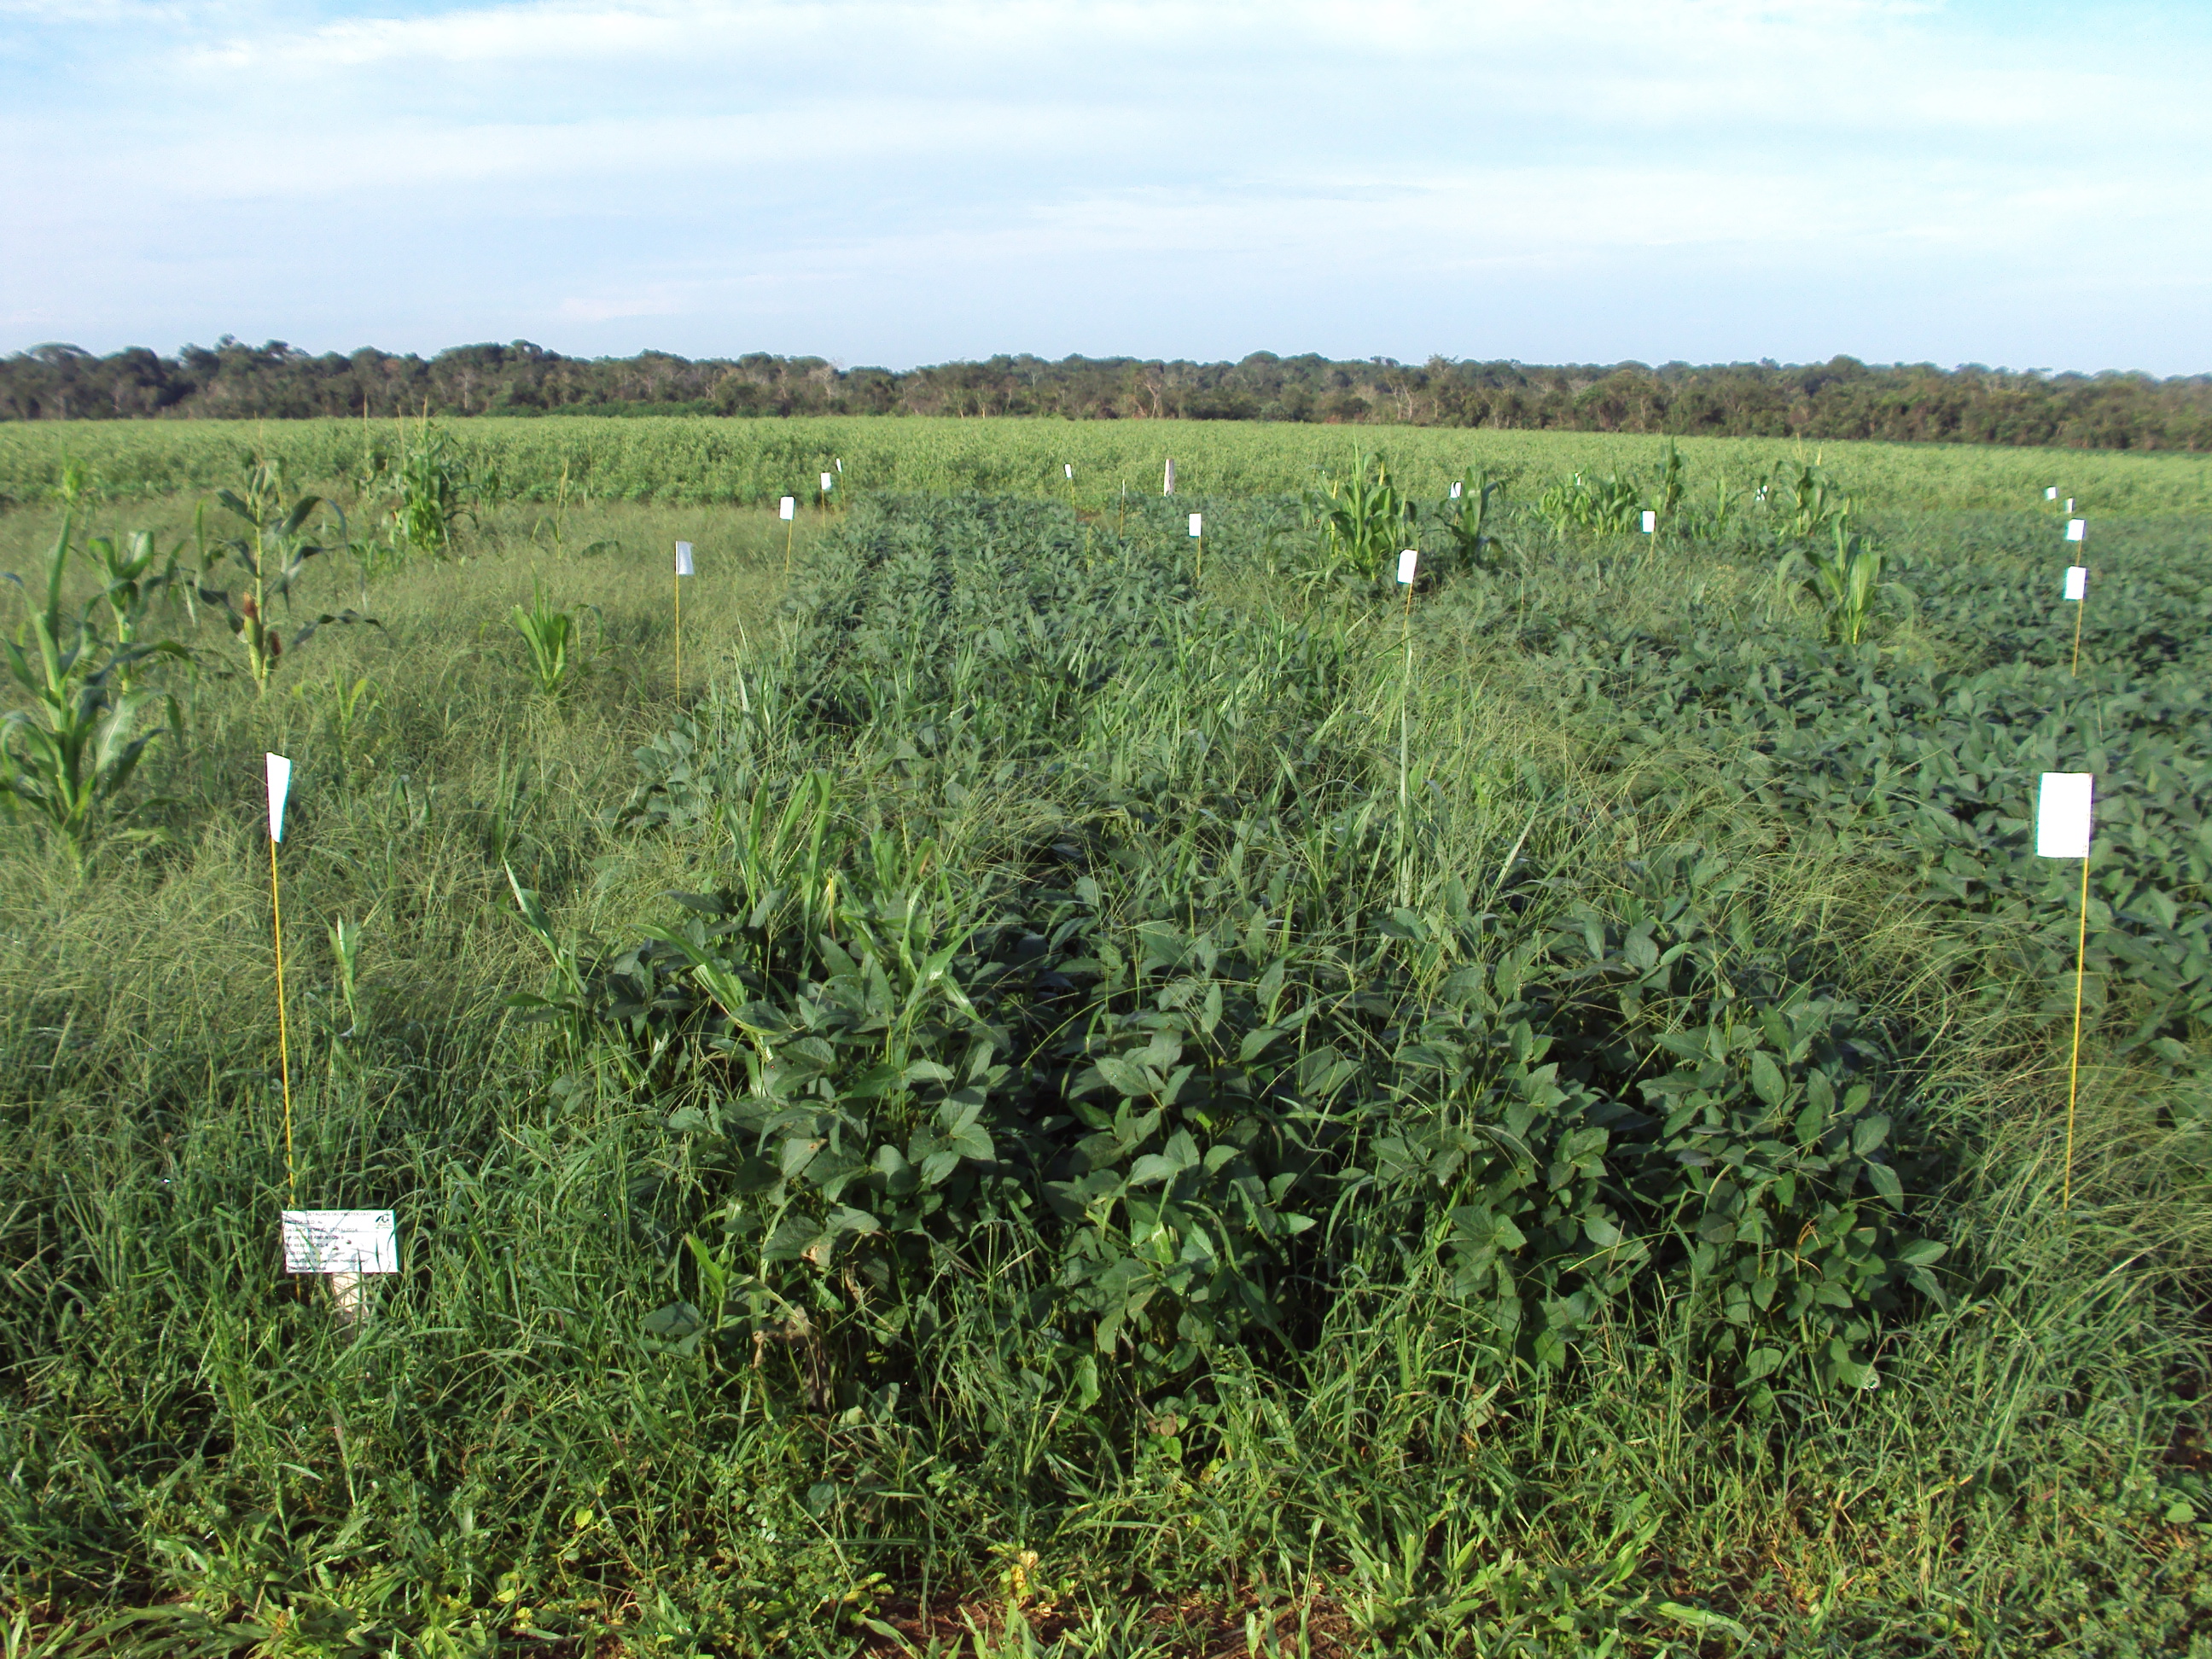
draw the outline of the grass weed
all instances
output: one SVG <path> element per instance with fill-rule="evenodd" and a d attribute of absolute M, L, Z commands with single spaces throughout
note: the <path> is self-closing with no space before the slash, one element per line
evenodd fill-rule
<path fill-rule="evenodd" d="M 1985 847 L 1986 909 L 1929 885 L 1902 830 L 1858 830 L 1814 793 L 1817 754 L 1758 769 L 1805 708 L 1731 731 L 1751 695 L 1730 680 L 1700 702 L 1674 675 L 1758 640 L 1776 678 L 1827 672 L 1904 697 L 1915 674 L 1998 677 L 2045 672 L 2062 617 L 2008 635 L 1984 622 L 2064 563 L 2041 514 L 1990 513 L 2051 457 L 1898 450 L 1860 490 L 1919 605 L 1855 658 L 1752 560 L 1620 538 L 1521 534 L 1421 601 L 1409 732 L 1419 910 L 1457 883 L 1512 926 L 1631 903 L 1668 849 L 1696 841 L 1730 863 L 1741 907 L 1894 1042 L 1923 1139 L 1942 1146 L 1945 1291 L 1887 1328 L 1877 1389 L 1792 1389 L 1778 1415 L 1745 1409 L 1687 1290 L 1601 1309 L 1564 1368 L 1507 1366 L 1431 1253 L 1356 1255 L 1299 1315 L 1299 1341 L 1227 1340 L 1158 1387 L 1064 1392 L 1006 1332 L 1007 1297 L 1039 1282 L 1036 1238 L 1011 1227 L 946 1269 L 937 1346 L 906 1370 L 864 1346 L 852 1364 L 897 1386 L 840 1397 L 793 1339 L 670 1352 L 647 1321 L 702 1283 L 684 1244 L 709 1148 L 667 1127 L 698 1085 L 652 1086 L 693 1029 L 636 1015 L 637 1046 L 513 1006 L 582 968 L 685 920 L 670 897 L 801 866 L 831 931 L 878 866 L 961 926 L 988 923 L 1075 824 L 1119 849 L 1108 930 L 1146 925 L 1139 894 L 1214 891 L 1230 819 L 1279 810 L 1279 868 L 1348 951 L 1398 902 L 1399 618 L 1346 593 L 1286 599 L 1278 556 L 1322 434 L 1179 434 L 1178 471 L 1217 496 L 1125 503 L 1097 491 L 1146 434 L 1030 423 L 781 423 L 779 442 L 836 444 L 851 477 L 1010 483 L 1079 448 L 1078 506 L 895 504 L 800 517 L 793 584 L 769 483 L 686 466 L 655 422 L 518 423 L 504 476 L 527 480 L 573 441 L 657 485 L 654 500 L 508 501 L 457 526 L 449 558 L 377 570 L 374 630 L 331 630 L 265 697 L 224 653 L 220 618 L 167 616 L 206 666 L 172 678 L 190 738 L 141 762 L 164 836 L 114 847 L 94 873 L 30 824 L 0 829 L 0 1542 L 8 1655 L 566 1651 L 992 1655 L 2197 1652 L 2212 1649 L 2198 1311 L 2212 1235 L 2212 1115 L 2197 1073 L 2155 1046 L 2203 1036 L 2117 966 L 2083 1107 L 2073 1209 L 2058 1206 L 2063 1065 L 2047 1016 L 2042 927 Z M 2110 527 L 2103 659 L 2137 664 L 2049 742 L 2113 741 L 2125 720 L 2205 762 L 2203 719 L 2149 641 L 2203 588 L 2204 518 L 2198 462 L 2069 456 L 2145 515 Z M 258 756 L 295 760 L 285 865 L 301 1192 L 319 1206 L 400 1204 L 405 1273 L 374 1285 L 358 1327 L 276 1267 L 274 1216 L 283 1190 Z M 1207 513 L 1206 586 L 1132 616 L 1145 666 L 1089 661 L 1047 603 L 964 614 L 961 569 L 1048 536 L 1087 581 L 1187 556 L 1182 513 Z M 508 616 L 543 588 L 603 619 L 595 666 L 552 702 Z M 1613 471 L 1603 441 L 1500 435 L 1486 462 Z M 142 476 L 175 480 L 238 439 L 203 423 L 159 428 Z M 105 505 L 100 532 L 189 535 L 191 499 Z M 668 548 L 697 550 L 684 596 L 688 698 L 672 694 Z M 26 565 L 52 539 L 43 507 L 0 515 L 0 567 Z M 939 578 L 945 611 L 905 611 L 868 550 Z M 1400 475 L 1465 465 L 1464 434 L 1419 434 Z M 297 579 L 311 613 L 369 577 L 326 560 Z M 2108 896 L 2113 940 L 2151 939 L 2133 890 Z M 9 477 L 29 477 L 50 439 L 7 428 Z M 829 678 L 838 638 L 884 642 L 865 668 Z M 2131 871 L 2185 838 L 2150 825 Z M 545 941 L 517 914 L 516 886 L 541 897 Z M 2154 886 L 2193 903 L 2185 854 Z M 125 463 L 77 449 L 122 494 Z"/>

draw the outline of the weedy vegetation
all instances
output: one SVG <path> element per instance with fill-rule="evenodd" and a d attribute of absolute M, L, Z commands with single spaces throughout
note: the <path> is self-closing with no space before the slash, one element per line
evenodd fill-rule
<path fill-rule="evenodd" d="M 1242 489 L 1177 457 L 1200 494 L 1071 496 L 1060 462 L 1024 489 L 872 489 L 786 528 L 772 507 L 818 470 L 759 458 L 714 506 L 581 487 L 643 452 L 507 451 L 501 491 L 344 573 L 343 521 L 256 459 L 228 558 L 312 607 L 319 586 L 370 587 L 381 626 L 323 635 L 315 680 L 227 672 L 243 606 L 169 574 L 198 501 L 115 491 L 0 517 L 0 548 L 55 546 L 17 648 L 0 878 L 0 1557 L 25 1651 L 1110 1655 L 2175 1652 L 2212 1642 L 2202 1304 L 2212 1251 L 2212 710 L 2203 478 L 2097 457 L 2134 511 L 2103 518 L 2078 679 L 2057 521 L 1978 475 L 1717 450 L 1413 434 L 1394 456 L 1321 452 Z M 283 1190 L 258 753 L 295 763 L 285 869 L 301 1200 L 397 1208 L 404 1261 L 350 1322 L 276 1259 Z M 2087 924 L 2089 1048 L 2069 1207 L 2060 1192 L 2080 871 L 2032 854 L 2040 770 L 2095 771 L 2100 812 Z M 77 818 L 47 807 L 28 736 L 90 707 L 84 756 L 134 697 L 171 699 L 175 739 L 137 750 Z M 665 546 L 698 549 L 684 594 L 687 696 L 672 696 Z M 952 483 L 970 435 L 907 422 Z M 357 449 L 322 477 L 377 511 Z M 100 553 L 70 554 L 89 513 L 125 515 Z M 1201 584 L 1184 530 L 1196 508 L 1210 544 Z"/>

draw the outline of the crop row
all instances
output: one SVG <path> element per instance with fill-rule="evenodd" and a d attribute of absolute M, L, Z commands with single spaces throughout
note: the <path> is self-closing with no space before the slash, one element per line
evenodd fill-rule
<path fill-rule="evenodd" d="M 1072 422 L 1038 419 L 479 418 L 467 422 L 454 442 L 509 495 L 539 502 L 569 498 L 754 503 L 811 491 L 820 471 L 842 459 L 841 486 L 850 491 L 1056 495 L 1090 507 L 1161 490 L 1165 460 L 1176 460 L 1179 491 L 1222 497 L 1296 494 L 1323 471 L 1345 471 L 1364 448 L 1388 449 L 1406 486 L 1433 495 L 1471 466 L 1539 482 L 1577 471 L 1594 476 L 1653 465 L 1665 447 L 1660 440 L 1603 434 L 1151 422 Z M 113 497 L 134 498 L 211 489 L 230 482 L 247 453 L 281 463 L 295 481 L 320 486 L 374 471 L 416 442 L 417 422 L 189 421 L 150 422 L 20 422 L 0 425 L 0 501 L 44 500 L 76 462 Z M 1837 443 L 1820 447 L 1821 459 L 1848 474 L 1864 508 L 1884 512 L 2021 508 L 2053 484 L 2097 513 L 2146 515 L 2199 512 L 2212 505 L 2212 460 L 2198 456 Z M 1699 477 L 1745 483 L 1814 457 L 1803 445 L 1780 440 L 1681 438 L 1679 447 Z"/>

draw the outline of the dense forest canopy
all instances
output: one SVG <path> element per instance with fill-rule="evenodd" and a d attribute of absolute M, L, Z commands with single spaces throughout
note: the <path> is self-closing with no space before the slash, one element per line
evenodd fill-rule
<path fill-rule="evenodd" d="M 1259 420 L 2204 451 L 2212 448 L 2212 376 L 2057 374 L 1917 365 L 1870 366 L 1844 356 L 1818 365 L 1531 365 L 1432 358 L 1421 365 L 1255 353 L 1235 363 L 1007 356 L 897 371 L 764 354 L 694 360 L 653 350 L 623 359 L 569 357 L 527 342 L 458 347 L 426 358 L 374 349 L 313 355 L 275 340 L 253 348 L 226 337 L 212 348 L 186 346 L 172 358 L 137 347 L 102 356 L 58 343 L 0 358 L 0 420 L 229 417 L 273 419 L 428 411 L 448 416 L 574 414 L 1057 416 L 1077 419 Z"/>

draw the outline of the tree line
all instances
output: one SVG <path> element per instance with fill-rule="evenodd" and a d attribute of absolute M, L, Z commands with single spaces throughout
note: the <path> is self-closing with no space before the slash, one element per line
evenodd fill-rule
<path fill-rule="evenodd" d="M 171 357 L 139 347 L 101 356 L 57 343 L 0 357 L 0 420 L 203 418 L 581 414 L 1038 416 L 1083 419 L 1260 420 L 1729 436 L 1771 436 L 2192 451 L 2212 449 L 2212 376 L 2057 374 L 1923 364 L 1869 365 L 1841 356 L 1820 365 L 1534 365 L 1432 357 L 1422 365 L 1256 353 L 1235 363 L 1008 355 L 899 371 L 766 354 L 694 360 L 655 350 L 625 358 L 570 357 L 527 342 L 460 346 L 427 357 L 374 349 L 314 355 L 274 340 L 255 348 L 226 336 L 213 347 L 186 346 Z"/>

